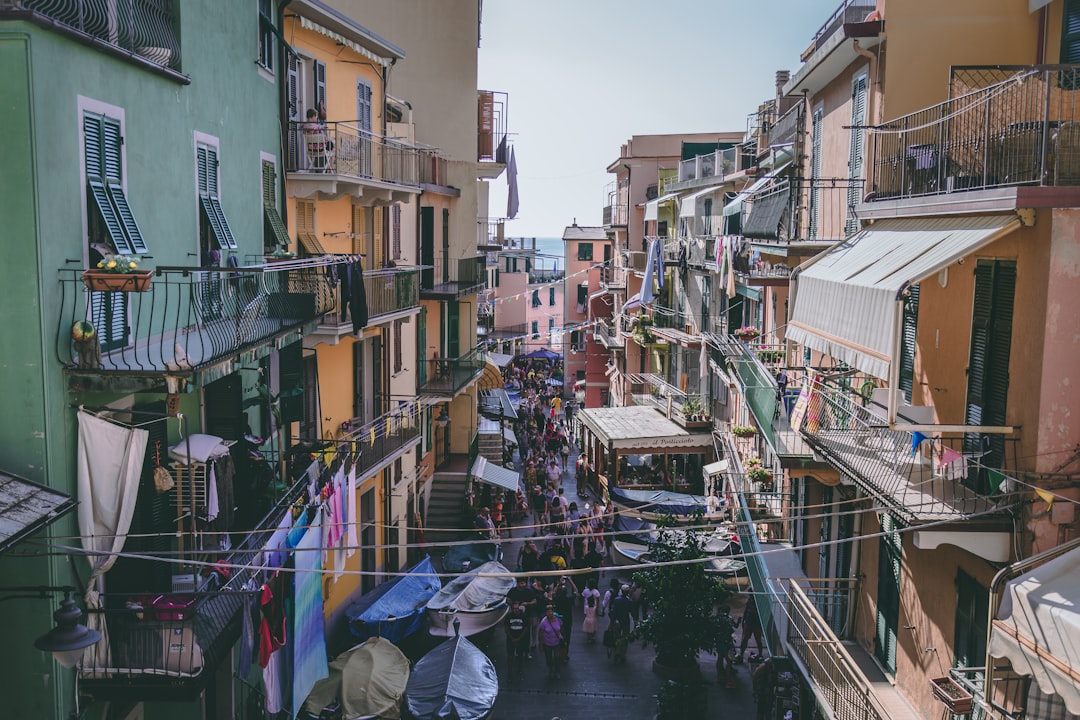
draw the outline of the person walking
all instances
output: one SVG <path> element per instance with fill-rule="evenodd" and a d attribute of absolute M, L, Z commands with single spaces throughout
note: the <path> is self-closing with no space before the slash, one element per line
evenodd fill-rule
<path fill-rule="evenodd" d="M 515 679 L 522 680 L 524 673 L 524 663 L 529 647 L 529 620 L 524 607 L 520 602 L 514 602 L 505 622 L 506 643 L 508 664 L 508 672 L 507 679 L 508 685 L 512 685 Z"/>
<path fill-rule="evenodd" d="M 545 616 L 540 622 L 538 628 L 538 637 L 539 643 L 544 653 L 548 672 L 548 678 L 557 678 L 561 677 L 560 671 L 563 639 L 563 621 L 556 616 L 554 605 L 548 605 L 545 611 Z"/>
<path fill-rule="evenodd" d="M 589 580 L 586 589 L 582 592 L 583 606 L 583 618 L 582 631 L 585 635 L 587 644 L 596 644 L 597 621 L 600 602 L 600 593 L 596 586 L 596 580 Z"/>
<path fill-rule="evenodd" d="M 624 663 L 629 640 L 631 609 L 632 603 L 629 596 L 630 592 L 630 586 L 624 584 L 615 598 L 611 601 L 611 605 L 609 610 L 610 622 L 609 628 L 612 632 L 612 646 L 609 650 L 609 657 L 616 664 Z"/>
<path fill-rule="evenodd" d="M 562 576 L 553 591 L 552 601 L 556 612 L 563 622 L 562 632 L 565 645 L 568 651 L 572 635 L 574 604 L 579 593 L 579 589 L 569 576 Z"/>
<path fill-rule="evenodd" d="M 756 652 L 760 655 L 762 648 L 762 630 L 756 606 L 755 597 L 751 595 L 746 605 L 742 618 L 742 634 L 738 656 L 739 662 L 745 661 L 745 653 L 751 637 L 754 639 Z"/>

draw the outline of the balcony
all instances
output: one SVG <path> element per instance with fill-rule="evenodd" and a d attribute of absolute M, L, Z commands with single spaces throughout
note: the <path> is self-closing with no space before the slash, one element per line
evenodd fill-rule
<path fill-rule="evenodd" d="M 614 204 L 609 204 L 603 207 L 602 220 L 603 227 L 626 226 L 628 222 L 628 206 L 624 203 L 616 203 Z"/>
<path fill-rule="evenodd" d="M 218 378 L 219 370 L 244 353 L 265 354 L 288 341 L 290 335 L 297 339 L 336 304 L 336 287 L 328 272 L 338 263 L 333 259 L 301 260 L 232 268 L 158 267 L 146 292 L 87 292 L 77 270 L 60 270 L 61 313 L 57 320 L 57 358 L 67 369 L 69 389 L 74 393 L 95 390 L 165 391 L 165 375 L 179 375 L 196 384 Z M 71 342 L 73 323 L 89 319 L 94 326 L 98 342 Z"/>
<path fill-rule="evenodd" d="M 921 437 L 916 443 L 912 432 L 889 429 L 882 405 L 868 401 L 860 394 L 815 383 L 805 391 L 805 412 L 794 409 L 791 425 L 799 430 L 814 449 L 842 472 L 850 476 L 862 490 L 886 507 L 890 508 L 909 523 L 957 520 L 994 513 L 1012 506 L 1011 483 L 1003 471 L 985 464 L 997 459 L 1005 461 L 1004 451 L 984 450 L 978 435 L 951 437 Z M 904 422 L 923 421 L 924 408 L 902 408 L 899 417 Z M 991 494 L 976 493 L 971 487 L 986 487 L 989 473 L 1000 477 L 1002 484 Z M 1016 441 L 1010 441 L 1013 464 L 1016 458 Z M 1004 444 L 1004 439 L 996 435 L 997 442 Z"/>
<path fill-rule="evenodd" d="M 485 255 L 458 259 L 437 257 L 432 265 L 423 267 L 420 272 L 420 298 L 435 300 L 456 300 L 478 293 L 486 287 L 487 279 L 487 265 Z"/>
<path fill-rule="evenodd" d="M 600 282 L 601 289 L 610 291 L 621 290 L 625 290 L 626 286 L 626 268 L 619 266 L 613 266 L 609 264 L 599 268 Z"/>
<path fill-rule="evenodd" d="M 650 373 L 628 374 L 624 375 L 632 390 L 632 397 L 635 405 L 651 406 L 661 411 L 667 417 L 686 429 L 698 431 L 711 428 L 711 420 L 700 396 L 686 393 L 667 382 L 660 376 Z"/>
<path fill-rule="evenodd" d="M 907 198 L 923 198 L 922 205 L 947 202 L 934 196 L 949 195 L 948 205 L 969 204 L 969 210 L 979 203 L 979 209 L 1080 206 L 1080 189 L 1060 189 L 1080 184 L 1080 70 L 1074 66 L 1027 66 L 1006 68 L 954 68 L 953 89 L 963 93 L 947 101 L 885 123 L 871 133 L 874 160 L 869 198 L 864 208 L 873 211 L 878 204 L 890 208 Z M 1005 205 L 988 206 L 996 198 L 1008 200 Z M 993 190 L 973 196 L 959 194 Z"/>
<path fill-rule="evenodd" d="M 677 178 L 664 183 L 663 194 L 721 183 L 726 177 L 750 168 L 752 159 L 751 155 L 744 155 L 742 146 L 736 146 L 681 161 L 679 165 Z"/>
<path fill-rule="evenodd" d="M 439 150 L 430 148 L 422 148 L 418 150 L 419 167 L 419 183 L 427 188 L 450 188 L 449 184 L 447 159 L 440 154 Z"/>
<path fill-rule="evenodd" d="M 477 238 L 477 247 L 479 251 L 499 251 L 503 249 L 506 242 L 505 233 L 505 218 L 479 218 L 477 222 L 478 229 Z"/>
<path fill-rule="evenodd" d="M 26 19 L 45 28 L 67 34 L 104 52 L 138 64 L 186 84 L 190 79 L 180 74 L 181 60 L 180 24 L 176 11 L 176 4 L 171 0 L 35 0 L 4 0 L 0 5 L 0 18 Z"/>
<path fill-rule="evenodd" d="M 388 466 L 405 452 L 419 443 L 421 437 L 420 422 L 422 407 L 416 402 L 402 402 L 394 409 L 381 415 L 371 422 L 346 421 L 342 426 L 343 434 L 334 442 L 339 445 L 349 443 L 360 451 L 356 463 L 357 480 L 369 477 Z"/>
<path fill-rule="evenodd" d="M 599 319 L 594 321 L 594 327 L 593 334 L 594 340 L 607 349 L 611 349 L 620 350 L 624 349 L 624 342 L 619 329 L 619 319 Z"/>
<path fill-rule="evenodd" d="M 873 15 L 876 8 L 876 0 L 844 0 L 816 32 L 807 48 L 800 54 L 804 64 L 781 90 L 781 94 L 786 96 L 817 93 L 858 57 L 848 39 L 857 39 L 863 48 L 875 47 L 880 41 L 884 23 Z"/>
<path fill-rule="evenodd" d="M 810 178 L 784 177 L 769 183 L 756 192 L 745 197 L 740 206 L 742 234 L 758 249 L 771 254 L 790 254 L 813 253 L 847 237 L 859 228 L 853 209 L 863 198 L 862 179 L 834 178 Z"/>
<path fill-rule="evenodd" d="M 528 323 L 521 323 L 523 324 L 493 326 L 489 327 L 485 334 L 485 339 L 500 341 L 524 337 L 528 334 Z"/>
<path fill-rule="evenodd" d="M 414 266 L 363 271 L 365 297 L 367 302 L 368 320 L 367 326 L 375 326 L 416 314 L 419 310 L 419 281 L 420 269 Z M 349 300 L 339 286 L 334 290 L 335 302 L 333 309 L 325 315 L 315 331 L 310 334 L 314 342 L 337 344 L 342 338 L 353 336 L 352 317 L 344 303 Z"/>
<path fill-rule="evenodd" d="M 394 202 L 405 201 L 420 191 L 420 150 L 415 146 L 396 140 L 389 139 L 347 122 L 331 122 L 313 128 L 311 123 L 289 122 L 286 167 L 287 189 L 290 197 L 310 198 L 319 195 L 332 199 L 344 194 L 370 201 Z"/>
<path fill-rule="evenodd" d="M 481 376 L 486 363 L 482 352 L 476 347 L 461 356 L 453 358 L 430 358 L 423 361 L 423 369 L 419 384 L 419 391 L 425 395 L 452 398 L 460 393 Z"/>
<path fill-rule="evenodd" d="M 509 155 L 507 121 L 508 96 L 506 92 L 479 90 L 478 95 L 478 119 L 477 158 L 479 164 L 478 179 L 496 179 L 503 171 L 508 161 Z"/>

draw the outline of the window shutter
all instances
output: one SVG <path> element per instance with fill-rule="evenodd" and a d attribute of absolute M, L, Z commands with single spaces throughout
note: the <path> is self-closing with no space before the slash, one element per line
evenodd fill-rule
<path fill-rule="evenodd" d="M 821 205 L 819 182 L 821 172 L 822 133 L 823 123 L 823 107 L 819 107 L 814 110 L 812 118 L 811 182 L 809 205 L 809 222 L 808 235 L 810 239 L 816 239 L 819 233 Z"/>
<path fill-rule="evenodd" d="M 1062 28 L 1061 53 L 1059 63 L 1064 64 L 1080 63 L 1080 0 L 1065 0 L 1062 21 Z"/>
<path fill-rule="evenodd" d="M 418 317 L 417 330 L 417 383 L 418 387 L 424 386 L 427 381 L 427 362 L 418 360 L 427 357 L 427 308 L 421 307 Z"/>
<path fill-rule="evenodd" d="M 218 241 L 221 248 L 237 249 L 237 244 L 220 203 L 219 192 L 219 165 L 216 149 L 204 145 L 204 158 L 200 158 L 200 165 L 199 172 L 205 174 L 206 186 L 206 192 L 205 207 Z"/>
<path fill-rule="evenodd" d="M 904 304 L 902 326 L 902 342 L 900 358 L 899 386 L 909 404 L 912 402 L 914 373 L 914 361 L 916 346 L 917 327 L 919 296 L 919 285 L 915 284 L 909 288 L 909 294 Z"/>
<path fill-rule="evenodd" d="M 402 329 L 404 322 L 403 320 L 395 320 L 393 323 L 393 341 L 394 348 L 393 352 L 394 372 L 397 373 L 401 372 L 403 365 L 403 355 L 402 340 L 403 336 Z"/>
<path fill-rule="evenodd" d="M 554 306 L 556 302 L 556 290 L 554 285 L 549 288 L 549 305 Z"/>
<path fill-rule="evenodd" d="M 373 219 L 373 236 L 372 243 L 373 257 L 369 258 L 372 263 L 371 268 L 381 268 L 385 266 L 384 237 L 384 219 L 383 208 L 377 207 L 372 209 Z"/>
<path fill-rule="evenodd" d="M 320 423 L 318 383 L 318 373 L 317 356 L 313 354 L 303 359 L 304 385 L 303 408 L 303 416 L 300 423 L 300 438 L 308 440 L 320 440 L 319 427 Z"/>
<path fill-rule="evenodd" d="M 532 333 L 534 336 L 539 334 L 538 325 L 538 321 L 534 320 L 531 324 L 531 329 Z"/>
<path fill-rule="evenodd" d="M 279 350 L 279 403 L 282 420 L 287 423 L 296 422 L 303 420 L 304 392 L 304 373 L 302 347 L 302 342 L 295 342 Z"/>
<path fill-rule="evenodd" d="M 366 244 L 366 207 L 355 205 L 352 208 L 352 250 L 354 254 L 366 256 L 367 252 Z M 365 257 L 364 266 L 369 266 L 370 261 Z"/>
<path fill-rule="evenodd" d="M 371 85 L 359 79 L 357 85 L 357 119 L 360 130 L 370 132 L 372 129 L 372 89 Z"/>
<path fill-rule="evenodd" d="M 91 321 L 98 335 L 102 351 L 107 352 L 124 347 L 128 344 L 128 293 L 120 292 L 90 292 L 90 309 Z"/>
<path fill-rule="evenodd" d="M 103 153 L 106 184 L 119 221 L 122 226 L 131 253 L 142 254 L 149 251 L 125 195 L 122 184 L 122 139 L 119 121 L 106 117 L 103 120 L 104 151 Z"/>
<path fill-rule="evenodd" d="M 287 115 L 290 122 L 295 124 L 290 125 L 288 135 L 288 153 L 287 168 L 293 170 L 300 167 L 300 149 L 301 145 L 299 141 L 301 130 L 297 123 L 301 122 L 301 109 L 299 103 L 299 71 L 298 58 L 291 52 L 286 52 L 287 58 Z"/>
<path fill-rule="evenodd" d="M 391 232 L 392 242 L 392 256 L 394 260 L 400 260 L 402 256 L 401 243 L 401 214 L 402 212 L 400 204 L 394 204 L 391 208 L 391 220 L 392 228 Z"/>
<path fill-rule="evenodd" d="M 198 191 L 201 196 L 207 195 L 209 191 L 208 188 L 209 184 L 208 177 L 208 155 L 206 146 L 200 145 L 197 149 L 197 177 Z"/>
<path fill-rule="evenodd" d="M 102 219 L 103 225 L 116 252 L 120 254 L 131 254 L 133 250 L 124 231 L 123 225 L 110 198 L 107 183 L 105 121 L 103 116 L 86 113 L 83 117 L 85 167 L 89 194 Z M 115 171 L 119 173 L 118 166 Z"/>
<path fill-rule="evenodd" d="M 867 75 L 857 77 L 853 84 L 851 108 L 851 132 L 849 162 L 849 184 L 847 196 L 847 220 L 844 231 L 849 235 L 858 229 L 858 221 L 853 212 L 854 206 L 859 202 L 861 186 L 858 181 L 862 179 L 865 134 L 862 128 L 865 122 L 865 114 L 867 95 Z"/>
<path fill-rule="evenodd" d="M 274 162 L 262 161 L 262 184 L 264 215 L 264 248 L 285 247 L 289 246 L 289 239 L 286 228 L 276 206 L 276 188 L 275 184 L 276 176 Z"/>
<path fill-rule="evenodd" d="M 314 89 L 314 98 L 316 109 L 319 113 L 320 120 L 324 120 L 323 116 L 326 106 L 326 65 L 318 60 L 313 61 Z"/>
<path fill-rule="evenodd" d="M 446 304 L 447 314 L 447 355 L 451 358 L 456 358 L 460 356 L 460 304 L 455 301 L 451 301 Z"/>

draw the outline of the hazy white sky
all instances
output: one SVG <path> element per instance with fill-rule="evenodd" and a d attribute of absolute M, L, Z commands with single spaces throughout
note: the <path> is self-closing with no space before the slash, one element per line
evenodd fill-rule
<path fill-rule="evenodd" d="M 561 236 L 563 228 L 576 220 L 580 225 L 601 225 L 606 185 L 613 179 L 604 169 L 617 158 L 622 144 L 634 134 L 744 131 L 748 115 L 773 94 L 776 70 L 798 70 L 799 56 L 820 26 L 841 4 L 841 0 L 598 0 L 484 0 L 479 65 L 479 88 L 508 92 L 508 126 L 516 152 L 520 198 L 519 216 L 507 226 L 507 236 Z M 506 213 L 506 175 L 491 184 L 490 216 L 501 217 Z"/>

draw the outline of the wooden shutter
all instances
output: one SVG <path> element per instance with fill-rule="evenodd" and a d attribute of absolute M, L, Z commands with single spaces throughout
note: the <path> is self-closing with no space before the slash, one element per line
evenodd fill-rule
<path fill-rule="evenodd" d="M 264 213 L 264 248 L 285 247 L 289 246 L 289 239 L 286 228 L 276 206 L 276 175 L 274 162 L 262 161 L 262 190 Z"/>
<path fill-rule="evenodd" d="M 369 258 L 372 268 L 381 268 L 385 266 L 385 250 L 384 245 L 385 241 L 384 230 L 384 209 L 380 207 L 372 208 L 373 224 L 372 241 L 371 248 L 373 252 L 372 257 Z"/>
<path fill-rule="evenodd" d="M 1063 9 L 1061 39 L 1061 53 L 1059 63 L 1066 64 L 1080 63 L 1080 0 L 1065 0 Z"/>
<path fill-rule="evenodd" d="M 447 356 L 451 358 L 456 358 L 460 356 L 460 304 L 455 301 L 446 302 L 447 318 Z"/>
<path fill-rule="evenodd" d="M 103 116 L 87 113 L 83 117 L 85 167 L 88 186 L 88 193 L 101 218 L 105 230 L 116 252 L 122 254 L 130 254 L 132 249 L 124 232 L 123 226 L 109 197 L 106 163 L 106 143 Z"/>
<path fill-rule="evenodd" d="M 850 234 L 858 230 L 858 220 L 853 211 L 854 207 L 860 200 L 863 169 L 865 130 L 864 130 L 867 95 L 867 76 L 863 75 L 854 80 L 852 90 L 851 113 L 851 131 L 849 161 L 849 185 L 847 195 L 847 221 L 845 227 L 845 233 Z"/>
<path fill-rule="evenodd" d="M 909 293 L 904 305 L 903 313 L 899 379 L 899 387 L 904 394 L 906 401 L 911 405 L 913 396 L 914 362 L 916 348 L 917 326 L 920 284 L 915 284 L 909 288 Z"/>
<path fill-rule="evenodd" d="M 443 265 L 442 282 L 447 283 L 450 279 L 449 237 L 449 222 L 450 212 L 448 208 L 442 209 L 442 261 Z"/>
<path fill-rule="evenodd" d="M 148 249 L 125 195 L 122 183 L 122 139 L 119 121 L 112 118 L 102 117 L 103 141 L 103 163 L 105 174 L 105 183 L 118 220 L 124 233 L 127 250 L 122 252 L 141 254 L 147 253 Z"/>
<path fill-rule="evenodd" d="M 279 406 L 283 422 L 288 423 L 300 421 L 303 417 L 304 397 L 304 372 L 302 348 L 302 342 L 295 342 L 279 350 Z"/>
<path fill-rule="evenodd" d="M 494 94 L 489 91 L 480 91 L 478 98 L 478 159 L 482 160 L 494 158 Z"/>
<path fill-rule="evenodd" d="M 986 651 L 987 624 L 989 615 L 989 592 L 965 572 L 959 570 L 956 582 L 957 588 L 957 597 L 955 613 L 954 667 L 979 667 L 985 665 Z"/>
<path fill-rule="evenodd" d="M 357 120 L 360 130 L 370 132 L 373 125 L 372 114 L 372 88 L 370 84 L 362 80 L 357 80 Z"/>
<path fill-rule="evenodd" d="M 401 237 L 401 222 L 402 210 L 400 204 L 394 204 L 391 208 L 391 224 L 392 256 L 394 260 L 400 260 L 402 256 Z"/>
<path fill-rule="evenodd" d="M 393 336 L 392 340 L 393 346 L 393 365 L 395 374 L 401 372 L 403 365 L 403 354 L 402 341 L 403 335 L 402 331 L 404 320 L 395 320 L 393 323 Z"/>
<path fill-rule="evenodd" d="M 370 267 L 370 260 L 367 255 L 366 216 L 367 208 L 355 204 L 352 208 L 352 253 L 365 256 L 364 267 Z"/>
<path fill-rule="evenodd" d="M 306 200 L 296 200 L 296 215 L 297 239 L 301 247 L 307 255 L 315 257 L 327 254 L 315 235 L 315 202 Z"/>
<path fill-rule="evenodd" d="M 417 330 L 417 386 L 421 387 L 425 385 L 427 381 L 427 362 L 422 360 L 427 358 L 427 308 L 421 307 L 418 317 Z"/>
<path fill-rule="evenodd" d="M 102 351 L 106 352 L 124 347 L 128 344 L 128 293 L 122 292 L 95 292 L 90 292 L 90 320 L 98 335 Z"/>
<path fill-rule="evenodd" d="M 304 387 L 303 404 L 303 415 L 300 422 L 300 438 L 308 440 L 320 440 L 320 425 L 318 373 L 317 356 L 313 354 L 303 358 Z"/>
<path fill-rule="evenodd" d="M 364 404 L 365 374 L 364 352 L 365 344 L 363 341 L 353 342 L 353 414 L 355 418 L 360 418 L 362 423 L 366 416 Z"/>
<path fill-rule="evenodd" d="M 287 113 L 290 123 L 288 135 L 288 153 L 287 166 L 289 170 L 294 170 L 300 167 L 301 129 L 298 123 L 302 120 L 299 96 L 299 69 L 298 58 L 292 52 L 287 52 Z"/>
<path fill-rule="evenodd" d="M 811 181 L 809 200 L 808 237 L 813 240 L 818 237 L 820 225 L 821 202 L 819 182 L 821 171 L 822 138 L 823 126 L 823 107 L 820 106 L 814 109 L 812 117 Z"/>
<path fill-rule="evenodd" d="M 326 65 L 316 59 L 313 63 L 314 97 L 315 107 L 319 114 L 319 119 L 323 120 L 323 114 L 326 108 Z"/>
<path fill-rule="evenodd" d="M 879 537 L 879 544 L 875 654 L 889 672 L 895 673 L 902 559 L 902 546 L 894 518 L 887 513 L 882 513 L 880 517 L 882 530 L 885 534 Z"/>

